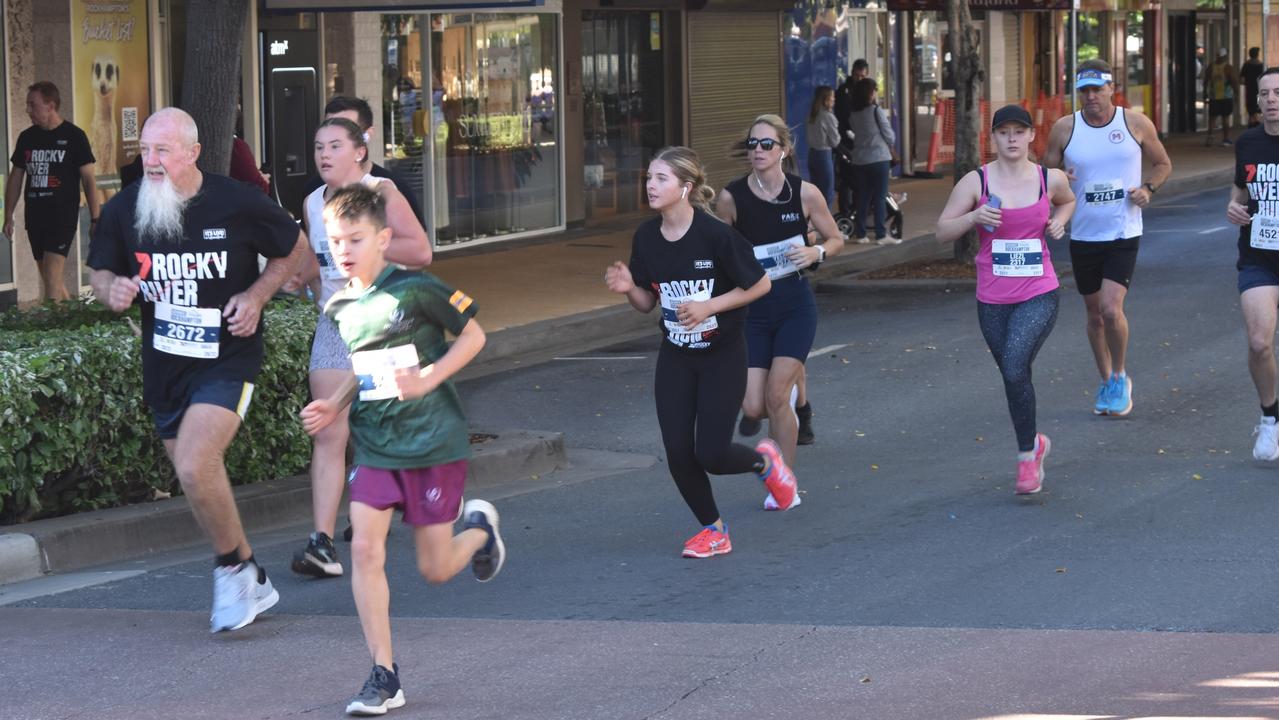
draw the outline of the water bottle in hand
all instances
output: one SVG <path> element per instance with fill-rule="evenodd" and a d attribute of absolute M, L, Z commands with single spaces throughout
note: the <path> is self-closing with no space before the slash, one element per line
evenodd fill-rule
<path fill-rule="evenodd" d="M 1001 207 L 1001 199 L 992 193 L 988 195 L 988 200 L 987 204 L 989 207 L 997 209 Z M 982 227 L 989 233 L 993 233 L 995 229 L 992 225 L 983 225 Z"/>

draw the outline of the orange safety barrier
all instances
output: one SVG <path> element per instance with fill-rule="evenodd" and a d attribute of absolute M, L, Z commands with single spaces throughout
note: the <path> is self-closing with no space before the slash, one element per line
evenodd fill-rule
<path fill-rule="evenodd" d="M 957 120 L 954 98 L 937 101 L 935 109 L 933 132 L 930 141 L 926 171 L 934 174 L 938 165 L 954 163 L 955 139 Z M 994 156 L 988 153 L 989 133 L 979 130 L 979 139 L 981 154 L 984 160 Z M 982 119 L 981 128 L 989 128 L 990 116 L 989 101 L 982 99 L 979 103 Z"/>
<path fill-rule="evenodd" d="M 928 151 L 927 172 L 936 172 L 938 166 L 954 163 L 956 122 L 955 101 L 951 98 L 937 101 L 935 108 L 934 123 Z M 1049 96 L 1042 92 L 1033 102 L 1023 98 L 1018 103 L 1028 110 L 1034 124 L 1035 138 L 1031 145 L 1032 159 L 1039 159 L 1046 150 L 1051 129 L 1058 119 L 1068 113 L 1065 96 Z M 980 154 L 984 163 L 994 158 L 994 151 L 989 144 L 989 127 L 991 116 L 988 100 L 981 100 L 980 107 L 982 121 L 979 131 Z M 1129 104 L 1122 93 L 1116 92 L 1113 99 L 1115 105 L 1127 108 Z"/>

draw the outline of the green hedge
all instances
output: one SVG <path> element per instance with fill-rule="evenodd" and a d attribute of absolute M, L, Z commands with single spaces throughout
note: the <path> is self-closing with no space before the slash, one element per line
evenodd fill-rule
<path fill-rule="evenodd" d="M 148 500 L 158 491 L 178 493 L 179 487 L 142 397 L 140 343 L 125 319 L 84 298 L 79 303 L 49 304 L 28 310 L 10 310 L 0 316 L 0 525 Z M 316 313 L 313 304 L 295 300 L 274 300 L 266 309 L 266 358 L 246 421 L 229 450 L 226 463 L 233 484 L 245 484 L 301 473 L 309 461 L 310 443 L 296 416 L 308 396 L 307 366 Z M 125 314 L 138 321 L 137 307 Z"/>

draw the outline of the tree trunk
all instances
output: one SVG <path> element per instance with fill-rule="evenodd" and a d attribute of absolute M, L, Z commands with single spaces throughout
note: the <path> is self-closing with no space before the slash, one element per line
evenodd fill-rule
<path fill-rule="evenodd" d="M 979 52 L 979 34 L 973 24 L 967 0 L 947 0 L 947 25 L 951 40 L 950 45 L 951 55 L 950 64 L 955 86 L 955 106 L 956 122 L 954 176 L 955 182 L 981 165 L 979 134 L 985 130 L 979 104 L 984 75 Z M 954 258 L 972 263 L 979 246 L 975 229 L 956 240 L 954 246 Z"/>
<path fill-rule="evenodd" d="M 249 0 L 188 0 L 185 69 L 180 107 L 190 114 L 196 122 L 202 147 L 198 165 L 202 171 L 225 175 L 229 172 L 233 134 L 241 81 L 239 72 L 243 40 L 249 9 Z"/>

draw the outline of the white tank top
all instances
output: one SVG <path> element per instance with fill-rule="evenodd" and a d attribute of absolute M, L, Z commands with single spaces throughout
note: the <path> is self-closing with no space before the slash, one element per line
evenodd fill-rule
<path fill-rule="evenodd" d="M 304 210 L 307 220 L 308 237 L 320 267 L 321 292 L 317 301 L 322 309 L 331 297 L 346 284 L 347 280 L 341 273 L 332 258 L 324 225 L 323 210 L 327 185 L 322 185 L 308 195 L 304 202 Z M 367 173 L 360 182 L 371 189 L 377 190 L 382 179 Z"/>
<path fill-rule="evenodd" d="M 1078 202 L 1071 223 L 1071 240 L 1097 242 L 1139 237 L 1143 230 L 1141 209 L 1130 200 L 1127 192 L 1142 185 L 1142 147 L 1133 137 L 1127 124 L 1124 107 L 1116 107 L 1112 120 L 1103 127 L 1093 127 L 1086 122 L 1081 111 L 1075 113 L 1073 131 L 1064 152 L 1064 167 L 1073 171 L 1076 179 L 1070 184 Z"/>

